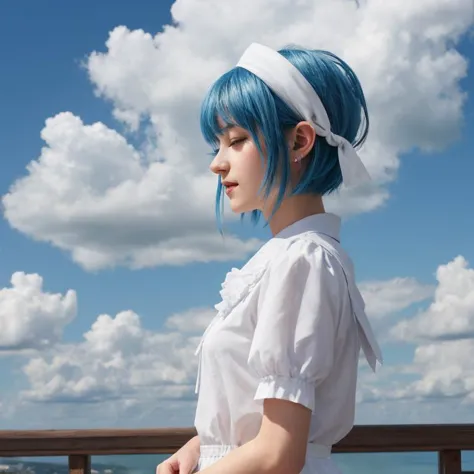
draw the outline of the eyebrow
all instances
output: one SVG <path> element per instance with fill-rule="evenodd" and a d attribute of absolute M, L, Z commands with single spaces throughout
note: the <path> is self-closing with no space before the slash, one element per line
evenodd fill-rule
<path fill-rule="evenodd" d="M 236 128 L 236 125 L 232 124 L 229 124 L 225 126 L 221 129 L 220 128 L 221 134 L 225 134 L 224 133 L 229 131 L 234 128 Z"/>

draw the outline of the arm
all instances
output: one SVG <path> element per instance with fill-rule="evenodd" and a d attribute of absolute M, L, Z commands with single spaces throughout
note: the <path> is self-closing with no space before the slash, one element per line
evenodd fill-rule
<path fill-rule="evenodd" d="M 200 449 L 200 444 L 199 437 L 200 436 L 196 435 L 185 444 L 199 453 Z"/>
<path fill-rule="evenodd" d="M 199 459 L 200 451 L 200 444 L 199 437 L 195 436 L 190 440 L 173 455 L 169 458 L 157 466 L 156 470 L 156 474 L 173 474 L 177 473 L 182 474 L 191 474 L 196 467 Z"/>
<path fill-rule="evenodd" d="M 198 435 L 194 436 L 185 444 L 197 450 L 198 452 L 201 445 L 199 442 L 199 436 Z"/>
<path fill-rule="evenodd" d="M 236 449 L 208 468 L 200 472 L 204 474 L 299 474 L 304 467 L 311 415 L 311 411 L 302 405 L 284 400 L 276 399 L 265 399 L 262 423 L 258 435 L 251 441 Z"/>

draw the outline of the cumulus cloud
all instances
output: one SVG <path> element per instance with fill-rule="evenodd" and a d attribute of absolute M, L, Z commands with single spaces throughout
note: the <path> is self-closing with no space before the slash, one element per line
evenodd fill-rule
<path fill-rule="evenodd" d="M 213 308 L 195 308 L 183 312 L 174 314 L 169 317 L 166 322 L 165 327 L 187 333 L 195 333 L 204 332 L 216 312 Z"/>
<path fill-rule="evenodd" d="M 124 410 L 135 409 L 137 413 L 155 406 L 157 399 L 188 400 L 192 395 L 196 365 L 194 353 L 199 338 L 215 314 L 214 308 L 200 307 L 169 315 L 160 331 L 150 331 L 143 326 L 139 316 L 132 311 L 123 311 L 113 317 L 106 314 L 100 315 L 84 335 L 83 340 L 75 343 L 56 345 L 53 350 L 40 353 L 29 361 L 23 369 L 31 387 L 22 394 L 22 400 L 40 402 L 96 402 L 113 401 Z M 386 281 L 364 282 L 360 285 L 366 299 L 369 313 L 381 317 L 406 307 L 425 298 L 432 293 L 432 288 L 421 284 L 411 278 L 400 278 Z"/>
<path fill-rule="evenodd" d="M 366 310 L 369 316 L 379 318 L 397 313 L 411 306 L 416 303 L 421 302 L 431 297 L 434 291 L 434 287 L 420 283 L 414 278 L 404 277 L 406 278 L 396 278 L 385 281 L 368 281 L 360 284 L 359 288 L 364 298 L 366 305 Z"/>
<path fill-rule="evenodd" d="M 116 132 L 100 124 L 84 125 L 81 120 L 70 113 L 64 113 L 48 120 L 41 136 L 48 144 L 39 160 L 28 165 L 29 174 L 15 183 L 9 194 L 4 197 L 7 218 L 17 216 L 19 225 L 23 231 L 71 252 L 74 259 L 87 269 L 94 270 L 119 264 L 137 268 L 168 264 L 179 265 L 194 261 L 226 260 L 240 258 L 260 244 L 257 239 L 242 241 L 230 235 L 225 240 L 215 230 L 212 207 L 204 205 L 205 200 L 210 203 L 213 186 L 210 176 L 193 177 L 192 173 L 187 174 L 165 162 L 155 162 L 144 166 L 138 153 Z M 192 188 L 195 198 L 191 199 L 188 192 Z M 185 215 L 180 214 L 180 209 L 186 211 Z"/>
<path fill-rule="evenodd" d="M 25 379 L 21 384 L 21 391 L 7 391 L 0 399 L 3 419 L 15 419 L 20 410 L 24 415 L 22 423 L 25 428 L 41 428 L 46 421 L 59 428 L 74 419 L 81 426 L 86 422 L 95 426 L 127 426 L 122 417 L 128 416 L 145 425 L 159 416 L 176 424 L 188 424 L 195 403 L 194 388 L 197 361 L 194 352 L 205 328 L 215 314 L 215 310 L 203 307 L 173 314 L 165 320 L 162 329 L 151 331 L 144 326 L 139 316 L 133 311 L 122 311 L 114 316 L 106 314 L 99 315 L 88 330 L 77 341 L 65 343 L 62 339 L 63 328 L 72 321 L 77 312 L 76 291 L 70 290 L 62 294 L 47 293 L 43 288 L 43 279 L 40 275 L 17 272 L 11 277 L 11 287 L 0 289 L 0 350 L 18 357 Z M 171 416 L 164 408 L 180 404 L 179 414 Z M 37 403 L 48 403 L 53 409 L 37 410 Z"/>
<path fill-rule="evenodd" d="M 474 402 L 474 368 L 472 362 L 472 356 L 474 349 L 474 338 L 454 341 L 446 341 L 418 346 L 415 351 L 414 364 L 423 376 L 405 389 L 400 391 L 400 395 L 405 397 L 430 398 L 441 398 L 455 397 L 468 402 Z"/>
<path fill-rule="evenodd" d="M 64 295 L 57 293 L 48 293 L 43 290 L 43 278 L 37 274 L 26 274 L 22 272 L 15 272 L 11 278 L 11 287 L 0 288 L 0 350 L 38 349 L 47 347 L 60 340 L 64 327 L 73 320 L 77 312 L 77 302 L 75 290 L 68 290 Z"/>
<path fill-rule="evenodd" d="M 237 10 L 220 1 L 178 0 L 172 6 L 173 24 L 156 35 L 119 26 L 110 33 L 105 52 L 92 52 L 87 61 L 87 71 L 98 96 L 113 103 L 113 115 L 133 132 L 146 130 L 146 140 L 134 149 L 121 134 L 99 123 L 89 125 L 69 111 L 48 119 L 41 135 L 45 143 L 39 157 L 29 165 L 25 176 L 17 180 L 3 198 L 5 216 L 13 227 L 34 238 L 68 251 L 76 262 L 89 270 L 121 265 L 135 267 L 184 264 L 190 262 L 241 258 L 260 244 L 256 240 L 242 241 L 233 236 L 224 242 L 215 233 L 213 210 L 214 180 L 207 171 L 208 159 L 198 128 L 199 102 L 210 83 L 234 64 L 250 41 L 260 41 L 276 48 L 291 43 L 332 50 L 352 65 L 363 83 L 372 117 L 370 139 L 361 154 L 374 179 L 372 186 L 341 192 L 327 200 L 328 208 L 344 215 L 370 211 L 384 204 L 389 196 L 386 185 L 396 178 L 400 154 L 410 149 L 437 150 L 456 138 L 462 118 L 462 107 L 465 95 L 458 85 L 466 73 L 466 61 L 454 47 L 468 28 L 472 17 L 471 3 L 464 0 L 422 0 L 405 5 L 396 0 L 353 2 L 345 0 L 300 2 L 263 0 L 243 0 Z"/>
<path fill-rule="evenodd" d="M 454 398 L 460 403 L 469 404 L 474 402 L 474 371 L 472 365 L 472 355 L 474 348 L 474 339 L 466 339 L 454 341 L 443 341 L 434 343 L 422 344 L 416 347 L 412 363 L 406 366 L 398 367 L 391 374 L 391 378 L 383 383 L 365 383 L 360 393 L 360 401 L 369 402 L 411 400 L 423 402 L 443 402 Z"/>
<path fill-rule="evenodd" d="M 468 263 L 463 256 L 459 256 L 447 264 L 439 266 L 436 273 L 438 283 L 434 296 L 434 300 L 427 310 L 420 313 L 413 318 L 400 321 L 391 331 L 394 338 L 405 341 L 430 340 L 446 340 L 453 339 L 474 338 L 474 270 L 468 267 Z"/>
<path fill-rule="evenodd" d="M 137 314 L 132 311 L 123 311 L 114 316 L 104 314 L 99 316 L 79 342 L 64 344 L 59 343 L 29 359 L 23 369 L 30 387 L 20 395 L 23 402 L 46 402 L 63 404 L 67 402 L 104 404 L 114 408 L 116 414 L 131 413 L 138 417 L 155 411 L 161 399 L 180 404 L 194 399 L 193 390 L 196 372 L 196 362 L 194 351 L 201 335 L 215 313 L 211 308 L 202 307 L 170 315 L 160 330 L 152 331 L 145 328 Z M 368 312 L 379 321 L 385 321 L 388 316 L 429 298 L 433 300 L 425 310 L 398 324 L 394 328 L 402 327 L 411 338 L 404 337 L 403 342 L 415 343 L 413 361 L 405 365 L 389 365 L 376 377 L 362 370 L 358 396 L 359 402 L 425 400 L 434 401 L 439 399 L 456 398 L 474 402 L 474 369 L 470 358 L 474 348 L 474 338 L 470 336 L 471 321 L 474 317 L 474 272 L 463 257 L 458 257 L 437 269 L 437 285 L 434 289 L 411 278 L 396 278 L 386 281 L 361 282 L 360 286 L 367 302 Z"/>
<path fill-rule="evenodd" d="M 413 362 L 392 372 L 393 380 L 385 386 L 377 387 L 366 386 L 363 396 L 365 400 L 387 400 L 413 399 L 433 401 L 454 398 L 464 402 L 474 402 L 474 366 L 471 361 L 474 350 L 474 271 L 463 256 L 458 256 L 450 262 L 439 266 L 436 273 L 437 283 L 432 302 L 427 309 L 397 323 L 390 332 L 392 339 L 399 342 L 415 344 Z"/>
<path fill-rule="evenodd" d="M 115 317 L 105 314 L 99 316 L 80 342 L 58 346 L 51 352 L 42 353 L 28 362 L 24 368 L 24 372 L 28 379 L 30 388 L 22 393 L 23 400 L 42 402 L 93 402 L 116 401 L 124 408 L 148 401 L 141 409 L 147 409 L 163 399 L 187 399 L 193 395 L 196 367 L 194 354 L 201 332 L 201 326 L 207 325 L 212 315 L 209 311 L 199 309 L 171 316 L 164 326 L 170 330 L 159 332 L 150 331 L 143 327 L 139 316 L 131 310 L 118 313 Z"/>

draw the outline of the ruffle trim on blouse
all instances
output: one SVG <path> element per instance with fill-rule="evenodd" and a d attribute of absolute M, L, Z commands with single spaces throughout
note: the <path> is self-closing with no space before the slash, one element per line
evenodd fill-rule
<path fill-rule="evenodd" d="M 197 355 L 201 350 L 205 337 L 214 324 L 219 320 L 223 319 L 228 316 L 235 307 L 247 296 L 251 293 L 262 277 L 266 270 L 266 266 L 261 266 L 257 271 L 253 270 L 252 272 L 234 268 L 228 272 L 224 281 L 221 286 L 220 294 L 222 299 L 219 303 L 214 306 L 217 311 L 217 314 L 205 330 L 195 354 Z"/>
<path fill-rule="evenodd" d="M 257 267 L 239 269 L 235 268 L 228 272 L 224 281 L 221 286 L 220 294 L 222 301 L 214 306 L 217 311 L 217 314 L 206 329 L 195 352 L 198 357 L 198 372 L 196 382 L 195 392 L 198 393 L 199 389 L 201 373 L 201 352 L 206 337 L 210 330 L 217 322 L 226 318 L 238 304 L 242 301 L 249 295 L 259 282 L 267 269 L 267 265 L 261 265 Z"/>
<path fill-rule="evenodd" d="M 249 270 L 233 268 L 230 272 L 228 272 L 220 290 L 221 301 L 214 306 L 219 313 L 220 317 L 224 318 L 244 299 L 251 293 L 262 277 L 265 272 L 267 267 L 265 264 L 259 267 Z"/>
<path fill-rule="evenodd" d="M 273 398 L 286 400 L 300 404 L 313 411 L 315 407 L 315 391 L 314 384 L 301 378 L 281 376 L 267 376 L 262 378 L 257 388 L 255 395 L 255 400 L 271 399 Z"/>

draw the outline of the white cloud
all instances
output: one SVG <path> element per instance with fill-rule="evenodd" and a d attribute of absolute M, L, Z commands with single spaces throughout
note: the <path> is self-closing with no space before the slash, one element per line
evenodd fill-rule
<path fill-rule="evenodd" d="M 401 392 L 403 396 L 414 396 L 420 398 L 438 398 L 455 397 L 467 401 L 474 402 L 474 368 L 472 362 L 472 355 L 474 351 L 474 338 L 454 341 L 446 341 L 418 346 L 415 351 L 414 364 L 419 370 L 422 375 L 420 379 L 408 386 L 406 390 Z"/>
<path fill-rule="evenodd" d="M 152 393 L 154 399 L 188 399 L 192 392 L 195 375 L 196 362 L 193 354 L 199 338 L 215 314 L 214 308 L 201 307 L 170 315 L 166 320 L 162 330 L 154 332 L 143 327 L 138 315 L 130 310 L 119 313 L 114 317 L 101 314 L 80 342 L 55 346 L 52 351 L 42 353 L 31 359 L 24 369 L 31 387 L 23 394 L 24 400 L 56 402 L 77 401 L 102 402 L 115 400 L 120 397 L 119 403 L 123 409 L 143 404 L 143 409 L 155 404 L 147 399 Z M 368 310 L 373 315 L 383 316 L 392 311 L 400 310 L 426 297 L 432 290 L 413 279 L 401 278 L 387 281 L 361 283 L 361 287 L 368 302 Z"/>
<path fill-rule="evenodd" d="M 11 287 L 0 288 L 0 350 L 38 349 L 47 347 L 56 342 L 61 338 L 64 327 L 77 315 L 77 303 L 75 290 L 68 290 L 64 295 L 57 293 L 48 293 L 43 291 L 43 278 L 36 274 L 26 274 L 22 272 L 15 272 L 11 278 Z"/>
<path fill-rule="evenodd" d="M 183 314 L 173 315 L 164 326 L 175 329 L 164 332 L 152 332 L 142 326 L 139 316 L 131 311 L 120 312 L 114 317 L 104 314 L 99 316 L 89 331 L 85 333 L 83 341 L 55 347 L 53 351 L 40 354 L 27 363 L 24 370 L 31 387 L 22 393 L 23 400 L 41 402 L 103 402 L 114 401 L 125 409 L 143 403 L 142 411 L 156 405 L 157 400 L 170 399 L 189 399 L 193 392 L 196 368 L 196 359 L 194 355 L 205 319 L 209 322 L 211 314 L 201 309 L 194 311 L 190 310 Z M 176 331 L 182 327 L 186 327 L 186 331 Z"/>
<path fill-rule="evenodd" d="M 438 283 L 434 296 L 434 300 L 427 310 L 420 313 L 413 318 L 401 321 L 392 329 L 392 335 L 399 340 L 409 341 L 424 340 L 438 340 L 470 338 L 474 338 L 474 270 L 468 267 L 468 263 L 461 255 L 447 264 L 439 266 L 436 275 Z"/>
<path fill-rule="evenodd" d="M 169 264 L 183 264 L 193 261 L 202 261 L 236 259 L 255 249 L 260 244 L 255 238 L 244 242 L 229 235 L 225 240 L 216 232 L 212 208 L 202 205 L 206 195 L 210 199 L 213 184 L 210 176 L 197 179 L 166 163 L 156 162 L 144 165 L 136 151 L 116 132 L 100 124 L 84 126 L 80 119 L 69 113 L 63 113 L 47 121 L 42 137 L 48 145 L 38 162 L 31 162 L 27 176 L 16 182 L 10 193 L 4 199 L 7 218 L 14 216 L 17 224 L 23 231 L 72 252 L 73 259 L 87 269 L 94 270 L 118 264 L 140 267 Z M 193 188 L 196 199 L 189 199 L 188 191 Z M 186 215 L 179 214 L 181 208 Z"/>
<path fill-rule="evenodd" d="M 243 0 L 237 10 L 221 1 L 176 0 L 172 8 L 174 23 L 155 36 L 140 30 L 131 31 L 122 25 L 111 32 L 104 53 L 93 52 L 88 59 L 87 69 L 98 95 L 113 103 L 114 116 L 136 130 L 140 123 L 148 123 L 147 140 L 136 150 L 120 134 L 100 124 L 86 125 L 71 113 L 60 114 L 48 120 L 42 134 L 45 145 L 39 158 L 30 164 L 25 177 L 16 181 L 4 198 L 5 216 L 13 227 L 38 240 L 46 241 L 71 253 L 73 259 L 88 270 L 120 265 L 136 267 L 239 258 L 254 250 L 258 243 L 231 238 L 226 246 L 215 233 L 213 210 L 214 180 L 207 171 L 208 161 L 198 127 L 198 107 L 205 90 L 218 75 L 233 65 L 250 41 L 260 41 L 276 48 L 291 43 L 333 50 L 353 66 L 363 83 L 371 112 L 372 133 L 362 155 L 374 179 L 374 186 L 342 193 L 327 200 L 329 208 L 344 214 L 370 211 L 384 204 L 389 195 L 385 185 L 396 178 L 400 154 L 413 148 L 437 149 L 456 138 L 462 118 L 463 95 L 458 83 L 466 75 L 466 62 L 455 49 L 455 44 L 470 26 L 472 4 L 464 0 L 422 0 L 403 5 L 397 0 L 359 2 L 361 6 L 346 0 L 299 2 L 297 8 L 293 1 Z"/>
<path fill-rule="evenodd" d="M 393 400 L 414 399 L 422 401 L 442 400 L 448 398 L 454 398 L 466 403 L 474 403 L 474 367 L 471 356 L 474 352 L 474 271 L 462 256 L 458 256 L 449 263 L 439 266 L 436 273 L 438 283 L 430 306 L 410 319 L 405 319 L 397 323 L 391 330 L 391 337 L 397 341 L 416 344 L 412 363 L 397 369 L 392 374 L 393 378 L 389 386 L 375 387 L 367 387 L 362 397 L 368 400 Z"/>
<path fill-rule="evenodd" d="M 165 322 L 162 330 L 150 331 L 143 326 L 140 317 L 132 311 L 122 311 L 113 317 L 106 314 L 99 315 L 80 341 L 65 343 L 61 338 L 64 327 L 71 322 L 77 311 L 76 292 L 70 289 L 65 295 L 48 293 L 43 290 L 43 280 L 40 275 L 17 272 L 12 277 L 12 287 L 0 289 L 0 349 L 11 356 L 12 365 L 25 376 L 23 381 L 15 375 L 16 383 L 3 392 L 0 398 L 1 417 L 4 422 L 30 429 L 40 428 L 47 422 L 56 428 L 63 427 L 73 420 L 79 426 L 130 426 L 124 416 L 139 422 L 143 426 L 155 426 L 164 420 L 177 425 L 190 425 L 195 402 L 194 389 L 197 361 L 194 353 L 204 329 L 216 312 L 209 308 L 198 308 L 171 315 Z M 179 412 L 170 415 L 166 410 L 179 403 Z M 38 403 L 48 403 L 39 411 Z"/>
<path fill-rule="evenodd" d="M 99 316 L 80 342 L 56 345 L 37 354 L 23 368 L 29 386 L 19 397 L 22 409 L 29 409 L 31 402 L 47 402 L 55 407 L 94 405 L 99 420 L 123 426 L 123 417 L 126 412 L 146 424 L 156 416 L 161 402 L 182 404 L 184 410 L 179 423 L 189 424 L 192 415 L 196 369 L 195 349 L 202 333 L 215 313 L 214 309 L 201 307 L 168 316 L 162 330 L 150 331 L 143 326 L 139 316 L 132 311 L 123 311 L 113 317 L 105 314 Z M 414 329 L 407 331 L 421 340 L 414 350 L 413 362 L 406 365 L 390 364 L 375 376 L 361 368 L 358 401 L 384 403 L 385 409 L 404 413 L 407 403 L 420 401 L 429 403 L 431 408 L 419 414 L 426 422 L 437 400 L 455 399 L 467 402 L 474 401 L 474 370 L 471 359 L 474 348 L 474 339 L 456 332 L 450 334 L 450 327 L 441 322 L 473 314 L 473 271 L 461 256 L 452 261 L 439 267 L 437 272 L 438 284 L 435 290 L 410 278 L 397 278 L 383 282 L 362 282 L 360 286 L 368 303 L 368 312 L 383 322 L 388 315 L 406 308 L 432 295 L 433 301 L 426 311 L 415 315 L 410 321 Z M 447 337 L 464 336 L 462 340 L 441 340 L 440 331 L 446 331 Z M 419 321 L 428 317 L 433 318 L 420 326 Z M 421 328 L 426 328 L 426 334 L 421 334 Z M 401 350 L 412 350 L 405 346 Z"/>
<path fill-rule="evenodd" d="M 368 281 L 360 284 L 359 288 L 364 298 L 366 305 L 366 310 L 369 316 L 378 318 L 394 314 L 407 308 L 414 304 L 425 300 L 429 298 L 433 295 L 434 290 L 433 286 L 421 284 L 415 278 L 396 278 L 385 281 Z"/>
<path fill-rule="evenodd" d="M 394 401 L 443 402 L 453 398 L 460 404 L 470 404 L 474 402 L 474 370 L 472 364 L 472 354 L 474 350 L 474 339 L 469 339 L 453 341 L 445 341 L 420 345 L 415 348 L 413 362 L 405 367 L 398 367 L 390 373 L 391 377 L 383 383 L 377 380 L 374 384 L 366 383 L 360 392 L 360 400 L 367 402 Z"/>
<path fill-rule="evenodd" d="M 195 333 L 204 332 L 212 319 L 215 315 L 217 311 L 212 308 L 194 308 L 196 309 L 191 309 L 184 312 L 171 315 L 166 322 L 166 328 L 174 329 L 186 333 Z"/>

